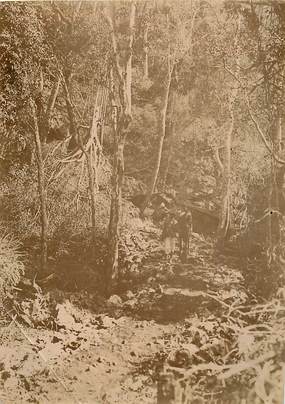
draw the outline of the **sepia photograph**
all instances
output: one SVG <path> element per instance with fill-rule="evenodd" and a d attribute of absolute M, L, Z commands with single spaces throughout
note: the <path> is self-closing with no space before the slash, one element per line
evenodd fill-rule
<path fill-rule="evenodd" d="M 0 404 L 285 404 L 285 0 L 126 0 L 0 1 Z"/>

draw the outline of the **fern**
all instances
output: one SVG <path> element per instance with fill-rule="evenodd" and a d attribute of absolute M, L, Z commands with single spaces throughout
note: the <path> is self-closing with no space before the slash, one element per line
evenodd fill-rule
<path fill-rule="evenodd" d="M 19 241 L 12 236 L 3 232 L 3 229 L 0 229 L 0 301 L 4 295 L 7 290 L 12 286 L 18 283 L 22 274 L 24 273 L 23 254 L 19 251 L 20 245 Z"/>

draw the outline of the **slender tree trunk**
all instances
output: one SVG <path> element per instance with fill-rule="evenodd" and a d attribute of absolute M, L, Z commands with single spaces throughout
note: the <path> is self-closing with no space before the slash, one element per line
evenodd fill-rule
<path fill-rule="evenodd" d="M 225 138 L 225 151 L 224 162 L 222 165 L 222 196 L 220 214 L 220 218 L 218 227 L 217 232 L 217 247 L 222 248 L 227 238 L 231 222 L 231 152 L 232 140 L 234 132 L 235 124 L 235 115 L 234 117 L 235 103 L 238 92 L 238 87 L 236 87 L 231 90 L 231 93 L 229 99 L 230 127 Z M 240 76 L 239 75 L 239 50 L 238 43 L 241 24 L 241 15 L 239 15 L 238 20 L 238 27 L 236 35 L 234 41 L 234 50 L 236 54 L 237 65 L 236 70 L 236 77 Z M 237 86 L 237 83 L 234 84 Z"/>
<path fill-rule="evenodd" d="M 143 40 L 144 42 L 143 46 L 144 54 L 144 78 L 147 79 L 148 79 L 149 75 L 149 65 L 148 48 L 148 33 L 149 25 L 147 24 L 144 31 L 144 36 Z"/>
<path fill-rule="evenodd" d="M 37 167 L 38 175 L 38 189 L 40 202 L 41 220 L 41 269 L 43 272 L 46 268 L 47 260 L 47 252 L 48 230 L 47 202 L 47 199 L 45 185 L 45 181 L 44 166 L 42 152 L 42 148 L 40 136 L 39 127 L 36 109 L 35 104 L 32 99 L 30 103 L 31 107 L 34 127 L 34 138 L 36 150 Z"/>
<path fill-rule="evenodd" d="M 176 63 L 172 62 L 171 64 L 171 56 L 170 41 L 168 41 L 168 62 L 167 77 L 165 86 L 164 93 L 162 100 L 162 109 L 161 107 L 159 122 L 160 120 L 160 130 L 157 156 L 154 168 L 152 177 L 146 196 L 145 200 L 141 208 L 142 214 L 148 206 L 157 184 L 158 175 L 160 170 L 162 151 L 165 138 L 165 134 L 166 120 L 170 90 L 174 70 L 176 67 Z M 197 9 L 193 9 L 190 28 L 190 35 L 188 53 L 191 58 L 193 47 L 192 36 L 196 14 L 197 14 L 199 7 L 195 8 Z M 169 35 L 169 14 L 166 15 L 168 30 Z"/>
<path fill-rule="evenodd" d="M 277 146 L 277 150 L 279 154 L 282 151 L 283 147 L 282 130 L 282 117 L 280 116 L 278 116 L 277 121 L 277 142 L 276 140 Z"/>
<path fill-rule="evenodd" d="M 49 132 L 52 112 L 53 111 L 60 87 L 61 79 L 60 75 L 58 75 L 58 77 L 53 86 L 48 101 L 45 113 L 44 120 L 44 126 L 45 130 L 44 135 L 46 140 L 47 137 Z"/>
<path fill-rule="evenodd" d="M 267 252 L 266 256 L 267 260 L 267 265 L 268 269 L 271 267 L 273 255 L 272 253 L 273 247 L 273 236 L 272 215 L 270 214 L 268 215 L 267 224 Z M 270 176 L 268 194 L 268 207 L 269 211 L 272 211 L 272 203 L 273 197 L 272 199 L 273 193 L 273 162 L 271 158 L 270 169 Z"/>
<path fill-rule="evenodd" d="M 141 209 L 142 214 L 148 206 L 150 202 L 152 196 L 155 190 L 156 185 L 160 168 L 162 155 L 163 146 L 165 138 L 166 130 L 166 123 L 168 104 L 170 92 L 171 83 L 174 66 L 173 66 L 168 70 L 167 79 L 162 100 L 162 105 L 161 109 L 159 113 L 160 131 L 158 146 L 157 155 L 152 177 L 146 197 Z"/>
<path fill-rule="evenodd" d="M 109 284 L 112 286 L 116 285 L 119 275 L 118 255 L 118 251 L 120 236 L 120 220 L 122 197 L 122 189 L 124 170 L 124 154 L 123 156 L 124 145 L 117 142 L 116 141 L 115 146 L 113 162 L 112 189 L 111 206 L 109 228 L 109 237 L 110 249 L 112 253 L 110 257 L 110 275 L 109 275 L 111 283 Z"/>
<path fill-rule="evenodd" d="M 61 79 L 59 74 L 53 86 L 48 99 L 46 108 L 44 108 L 43 96 L 44 86 L 44 80 L 42 70 L 40 72 L 40 82 L 39 91 L 38 95 L 36 99 L 37 113 L 38 124 L 41 142 L 42 144 L 46 143 L 48 135 L 50 128 L 50 123 L 52 114 L 58 94 L 60 86 Z"/>
<path fill-rule="evenodd" d="M 218 247 L 222 248 L 227 237 L 230 226 L 231 216 L 231 186 L 230 182 L 231 178 L 231 152 L 232 138 L 234 130 L 234 119 L 233 110 L 231 110 L 231 124 L 226 136 L 225 143 L 225 156 L 223 166 L 222 191 L 222 197 L 220 214 L 220 218 L 217 233 L 217 243 Z"/>
<path fill-rule="evenodd" d="M 93 249 L 94 251 L 94 246 L 96 239 L 96 214 L 95 216 L 96 210 L 96 202 L 95 189 L 94 172 L 92 163 L 91 148 L 89 152 L 84 151 L 85 157 L 86 157 L 86 161 L 88 173 L 89 194 L 90 199 L 91 219 L 92 231 L 92 235 Z"/>
<path fill-rule="evenodd" d="M 175 90 L 173 90 L 171 100 L 171 108 L 169 124 L 168 148 L 166 164 L 165 170 L 163 178 L 162 184 L 164 191 L 166 188 L 168 175 L 171 161 L 173 152 L 174 142 L 175 122 L 174 115 L 174 111 L 176 100 L 176 94 Z"/>
<path fill-rule="evenodd" d="M 172 133 L 171 136 L 169 140 L 169 146 L 167 159 L 165 171 L 164 176 L 162 183 L 163 190 L 165 191 L 167 187 L 167 181 L 172 158 L 173 150 L 174 137 Z M 173 132 L 173 129 L 171 129 L 171 132 Z"/>
<path fill-rule="evenodd" d="M 78 145 L 78 130 L 74 111 L 71 98 L 70 85 L 70 78 L 65 75 L 64 76 L 64 82 L 63 84 L 65 96 L 67 111 L 68 116 L 69 120 L 70 134 L 75 143 Z"/>
<path fill-rule="evenodd" d="M 44 83 L 44 78 L 42 69 L 40 69 L 40 78 L 38 95 L 35 100 L 30 100 L 31 109 L 34 127 L 34 137 L 36 153 L 38 180 L 38 189 L 40 202 L 41 220 L 41 271 L 45 271 L 47 264 L 47 255 L 48 233 L 47 196 L 46 191 L 43 152 L 43 145 L 46 141 L 50 127 L 50 122 L 51 116 L 59 90 L 60 82 L 60 76 L 55 83 L 49 97 L 46 109 L 44 107 L 43 97 Z"/>

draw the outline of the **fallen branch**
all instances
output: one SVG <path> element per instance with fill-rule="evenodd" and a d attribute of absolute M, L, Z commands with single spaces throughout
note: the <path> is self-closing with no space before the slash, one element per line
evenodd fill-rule
<path fill-rule="evenodd" d="M 229 370 L 222 374 L 218 376 L 219 381 L 220 380 L 224 380 L 242 372 L 242 371 L 247 370 L 254 367 L 259 364 L 275 357 L 276 354 L 272 351 L 271 351 L 255 359 L 250 361 L 246 361 L 241 363 L 233 364 Z"/>
<path fill-rule="evenodd" d="M 46 277 L 42 279 L 37 280 L 37 284 L 40 286 L 45 285 L 50 281 L 58 278 L 58 275 L 56 273 L 52 273 Z"/>

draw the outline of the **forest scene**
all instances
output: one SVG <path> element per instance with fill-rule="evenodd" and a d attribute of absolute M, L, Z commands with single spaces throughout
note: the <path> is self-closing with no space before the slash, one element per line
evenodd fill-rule
<path fill-rule="evenodd" d="M 0 1 L 0 353 L 0 403 L 133 404 L 284 404 L 285 396 L 285 2 L 277 0 L 115 0 L 111 1 Z"/>

